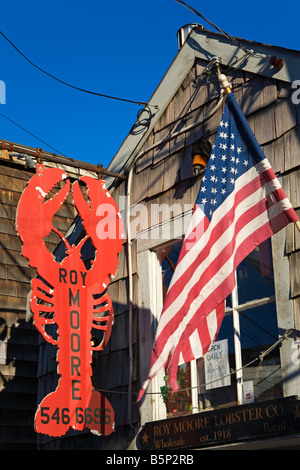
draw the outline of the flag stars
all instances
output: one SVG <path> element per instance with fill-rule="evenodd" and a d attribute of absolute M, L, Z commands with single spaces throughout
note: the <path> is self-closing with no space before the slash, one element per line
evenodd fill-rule
<path fill-rule="evenodd" d="M 224 144 L 220 143 L 219 148 L 224 149 L 222 150 L 226 150 L 228 148 L 226 144 Z"/>
<path fill-rule="evenodd" d="M 225 122 L 222 120 L 221 119 L 220 126 L 220 127 L 224 128 L 223 127 L 227 128 L 228 126 L 229 125 L 227 121 Z"/>
<path fill-rule="evenodd" d="M 231 173 L 234 175 L 236 175 L 238 173 L 238 169 L 233 167 L 231 167 L 230 172 Z"/>
<path fill-rule="evenodd" d="M 228 134 L 225 132 L 220 132 L 219 136 L 220 134 L 220 138 L 227 139 L 228 138 Z"/>
<path fill-rule="evenodd" d="M 202 184 L 200 188 L 201 194 L 200 200 L 207 216 L 210 218 L 215 211 L 223 201 L 230 194 L 234 187 L 239 176 L 249 169 L 252 163 L 247 154 L 244 148 L 243 142 L 238 135 L 235 135 L 234 126 L 232 127 L 230 123 L 223 119 L 220 124 L 219 132 L 209 159 L 209 163 L 206 170 L 206 177 L 204 176 L 202 180 Z"/>

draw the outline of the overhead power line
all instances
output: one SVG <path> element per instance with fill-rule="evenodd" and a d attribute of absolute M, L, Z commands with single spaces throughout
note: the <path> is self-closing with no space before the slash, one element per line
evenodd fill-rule
<path fill-rule="evenodd" d="M 288 339 L 288 338 L 294 330 L 289 328 L 283 335 L 266 350 L 246 364 L 237 369 L 231 370 L 228 374 L 223 376 L 222 378 L 226 378 L 235 374 L 239 371 L 243 370 L 252 365 L 259 360 L 259 366 L 267 355 L 271 353 L 272 351 L 283 343 L 283 341 Z M 178 393 L 195 389 L 199 389 L 203 387 L 213 383 L 219 380 L 218 378 L 205 383 L 201 383 L 194 386 L 179 389 L 175 392 Z M 115 394 L 123 394 L 128 395 L 127 391 L 114 390 L 102 389 L 96 389 L 100 392 Z M 145 392 L 145 395 L 160 395 L 162 394 L 161 390 L 157 392 Z M 138 395 L 139 392 L 133 392 L 134 395 Z"/>
<path fill-rule="evenodd" d="M 97 96 L 116 100 L 131 103 L 140 105 L 149 106 L 148 103 L 140 101 L 136 101 L 122 98 L 113 96 L 92 91 L 73 85 L 64 81 L 60 79 L 43 69 L 37 65 L 32 61 L 16 47 L 14 43 L 0 30 L 0 33 L 6 41 L 8 41 L 11 46 L 30 64 L 41 72 L 62 84 L 69 87 L 82 92 Z"/>
<path fill-rule="evenodd" d="M 245 53 L 245 57 L 250 56 L 254 57 L 259 58 L 266 61 L 276 69 L 281 70 L 284 64 L 284 60 L 281 58 L 273 56 L 269 56 L 256 52 L 252 49 L 248 49 L 236 38 L 230 35 L 207 18 L 193 7 L 186 3 L 182 0 L 175 0 L 175 2 L 181 5 L 206 21 L 210 25 L 218 31 L 225 37 L 234 44 Z M 241 59 L 237 60 L 240 61 Z"/>
<path fill-rule="evenodd" d="M 48 147 L 55 151 L 57 153 L 67 158 L 63 153 L 52 146 L 43 140 L 38 137 L 34 134 L 26 129 L 22 126 L 6 116 L 4 114 L 0 113 L 0 116 L 4 118 L 8 121 L 24 131 L 36 139 L 43 143 Z"/>
<path fill-rule="evenodd" d="M 174 0 L 179 4 L 180 4 L 197 15 L 198 16 L 199 16 L 203 19 L 214 28 L 221 33 L 228 39 L 235 44 L 246 53 L 252 52 L 247 49 L 235 38 L 231 36 L 212 22 L 194 8 L 183 1 L 181 0 Z"/>

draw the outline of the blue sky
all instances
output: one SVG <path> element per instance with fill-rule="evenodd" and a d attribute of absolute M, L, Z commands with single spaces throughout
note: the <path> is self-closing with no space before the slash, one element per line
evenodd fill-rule
<path fill-rule="evenodd" d="M 73 85 L 100 93 L 136 101 L 148 101 L 177 53 L 177 29 L 188 23 L 200 23 L 209 29 L 213 29 L 203 20 L 173 0 L 127 1 L 116 0 L 111 2 L 92 0 L 78 1 L 38 0 L 11 0 L 1 4 L 1 31 L 33 62 L 53 75 Z M 34 68 L 20 56 L 4 38 L 0 35 L 0 79 L 6 84 L 6 104 L 0 104 L 1 113 L 50 145 L 46 145 L 8 121 L 0 115 L 0 138 L 54 152 L 52 148 L 69 157 L 93 163 L 100 163 L 107 167 L 128 133 L 141 106 L 82 93 L 62 85 Z M 186 0 L 186 2 L 231 35 L 264 43 L 300 50 L 300 40 L 298 30 L 300 8 L 298 0 L 282 4 L 271 1 L 264 2 L 256 0 L 243 3 L 239 0 L 202 2 L 198 0 Z"/>

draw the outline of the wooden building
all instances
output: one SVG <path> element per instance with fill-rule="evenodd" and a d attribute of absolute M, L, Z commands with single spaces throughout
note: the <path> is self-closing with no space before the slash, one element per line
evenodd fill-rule
<path fill-rule="evenodd" d="M 100 437 L 87 432 L 70 431 L 60 438 L 36 435 L 33 430 L 33 418 L 36 406 L 44 395 L 55 389 L 58 380 L 55 348 L 43 342 L 26 316 L 27 297 L 33 273 L 20 253 L 21 245 L 15 232 L 14 221 L 17 202 L 32 172 L 7 149 L 2 150 L 0 173 L 1 197 L 1 242 L 2 262 L 0 284 L 2 328 L 1 367 L 2 388 L 0 392 L 1 426 L 0 448 L 73 449 L 115 450 L 128 449 L 175 449 L 231 447 L 247 449 L 292 446 L 299 449 L 300 427 L 297 398 L 300 388 L 298 349 L 300 304 L 299 262 L 300 234 L 292 223 L 244 261 L 237 272 L 238 284 L 235 297 L 228 300 L 224 325 L 217 340 L 226 342 L 230 381 L 218 387 L 210 387 L 206 365 L 202 358 L 180 368 L 178 378 L 183 392 L 174 396 L 169 393 L 162 373 L 152 380 L 142 401 L 136 404 L 139 389 L 147 376 L 154 337 L 164 298 L 204 173 L 193 174 L 192 146 L 202 137 L 213 144 L 224 108 L 224 96 L 217 74 L 216 63 L 228 79 L 233 92 L 258 141 L 298 215 L 300 211 L 299 179 L 300 169 L 300 119 L 297 90 L 294 86 L 300 61 L 300 52 L 239 39 L 239 46 L 220 34 L 208 31 L 200 25 L 188 25 L 179 32 L 180 42 L 178 53 L 109 166 L 107 170 L 126 177 L 105 176 L 107 186 L 120 209 L 127 230 L 117 273 L 107 290 L 114 304 L 115 320 L 110 341 L 105 349 L 93 357 L 93 385 L 109 398 L 116 415 L 115 433 Z M 59 224 L 75 240 L 80 237 L 80 223 L 69 200 L 57 215 Z M 240 320 L 240 341 L 237 347 L 232 322 L 233 315 Z M 57 240 L 49 240 L 49 249 L 57 249 Z M 67 174 L 76 179 L 79 173 L 71 169 Z M 196 436 L 197 442 L 191 442 L 191 436 Z M 42 160 L 47 164 L 47 153 Z M 239 357 L 241 368 L 236 366 Z"/>

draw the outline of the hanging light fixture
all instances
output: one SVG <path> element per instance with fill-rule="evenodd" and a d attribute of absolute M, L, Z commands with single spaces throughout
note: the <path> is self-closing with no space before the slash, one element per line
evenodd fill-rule
<path fill-rule="evenodd" d="M 193 169 L 193 173 L 195 176 L 199 175 L 202 170 L 205 169 L 208 160 L 211 152 L 212 146 L 210 142 L 209 142 L 206 138 L 202 137 L 195 142 L 194 143 L 192 147 Z"/>

